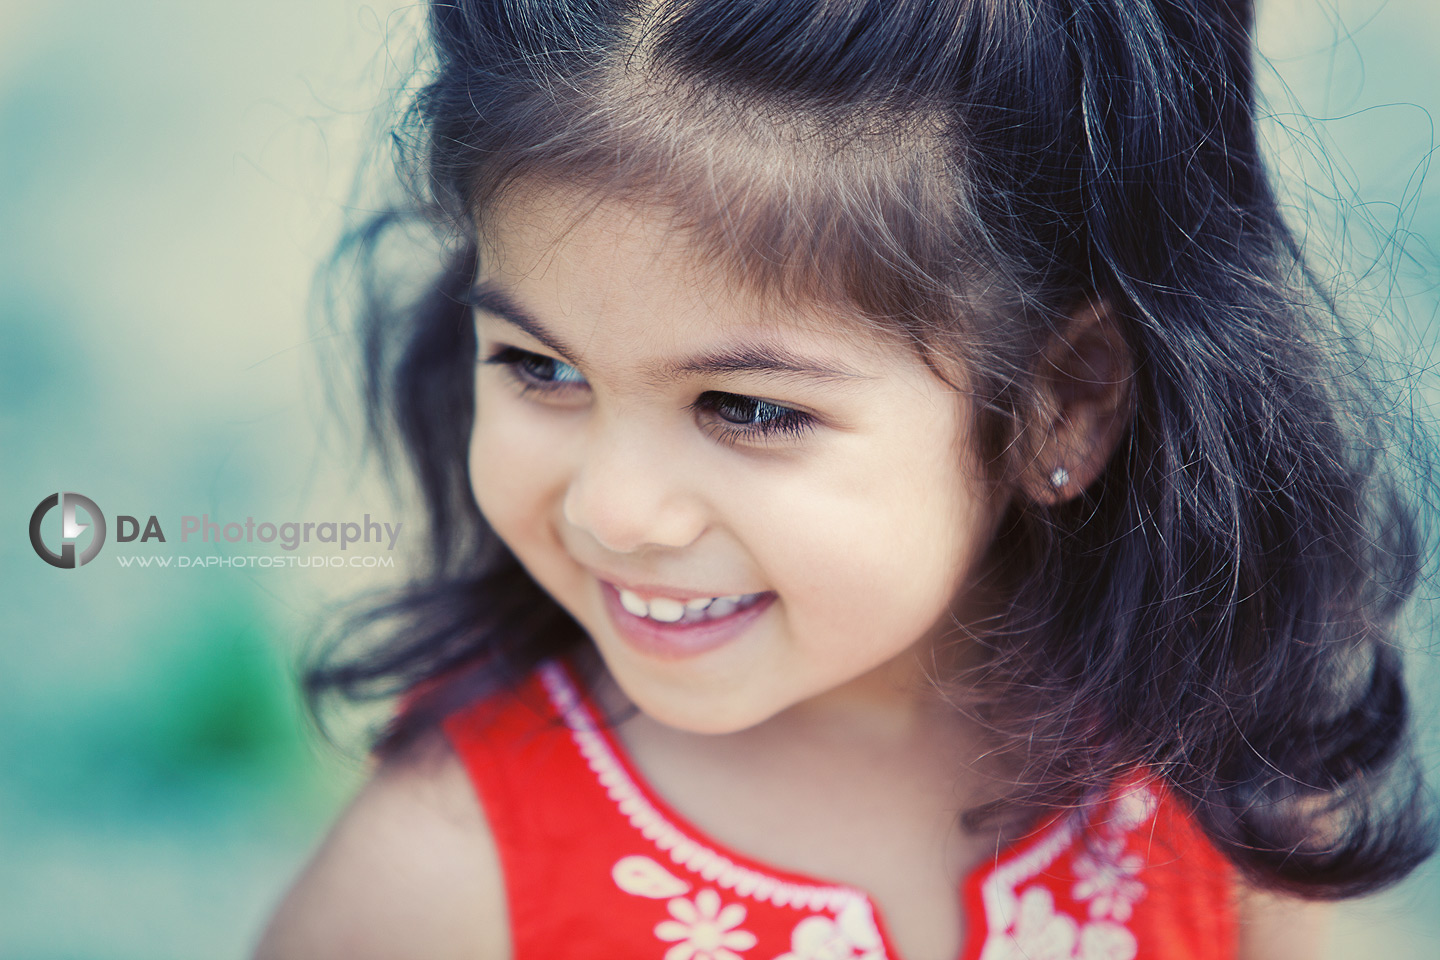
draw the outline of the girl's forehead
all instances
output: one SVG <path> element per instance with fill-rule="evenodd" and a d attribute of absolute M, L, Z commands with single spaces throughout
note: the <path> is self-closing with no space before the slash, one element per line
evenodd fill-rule
<path fill-rule="evenodd" d="M 648 280 L 696 290 L 696 296 L 713 297 L 727 291 L 744 298 L 743 285 L 727 283 L 723 270 L 705 256 L 693 237 L 678 221 L 674 210 L 657 203 L 584 192 L 559 186 L 521 184 L 485 214 L 479 229 L 481 273 L 491 269 L 518 282 L 561 283 L 574 276 L 605 283 L 606 288 L 623 289 L 626 281 Z"/>
<path fill-rule="evenodd" d="M 659 342 L 671 339 L 752 339 L 797 343 L 836 353 L 892 356 L 898 350 L 914 351 L 889 329 L 881 326 L 850 305 L 782 297 L 750 286 L 724 262 L 708 257 L 671 210 L 657 203 L 591 195 L 555 186 L 526 186 L 489 212 L 479 231 L 479 262 L 476 287 L 481 305 L 503 304 L 537 322 L 585 334 L 583 327 L 602 325 L 610 335 L 635 334 Z"/>

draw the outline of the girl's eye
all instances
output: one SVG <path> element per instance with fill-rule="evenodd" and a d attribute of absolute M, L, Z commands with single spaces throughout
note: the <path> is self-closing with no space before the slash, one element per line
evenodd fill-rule
<path fill-rule="evenodd" d="M 816 418 L 804 412 L 752 397 L 716 391 L 705 391 L 691 406 L 691 410 L 706 420 L 718 439 L 728 444 L 800 437 L 811 431 L 817 423 Z M 483 362 L 504 368 L 523 393 L 540 392 L 552 394 L 576 388 L 587 388 L 588 384 L 575 366 L 551 357 L 508 346 L 497 350 Z"/>
<path fill-rule="evenodd" d="M 557 359 L 512 347 L 503 347 L 490 356 L 484 363 L 497 365 L 506 369 L 525 392 L 533 390 L 552 391 L 588 385 L 576 367 Z"/>
<path fill-rule="evenodd" d="M 724 442 L 761 439 L 799 438 L 810 432 L 817 424 L 816 418 L 809 414 L 752 397 L 708 390 L 700 396 L 692 406 L 696 413 L 709 416 Z"/>

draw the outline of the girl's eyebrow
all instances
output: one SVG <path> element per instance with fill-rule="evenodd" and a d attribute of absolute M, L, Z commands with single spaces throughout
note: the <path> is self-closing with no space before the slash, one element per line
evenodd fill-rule
<path fill-rule="evenodd" d="M 666 364 L 663 368 L 644 377 L 645 382 L 662 384 L 692 376 L 746 372 L 842 382 L 874 377 L 840 365 L 819 362 L 790 352 L 773 344 L 756 343 L 740 345 Z M 491 314 L 520 329 L 570 362 L 575 362 L 575 353 L 539 321 L 517 305 L 508 293 L 489 281 L 478 283 L 470 289 L 467 301 L 471 306 Z"/>

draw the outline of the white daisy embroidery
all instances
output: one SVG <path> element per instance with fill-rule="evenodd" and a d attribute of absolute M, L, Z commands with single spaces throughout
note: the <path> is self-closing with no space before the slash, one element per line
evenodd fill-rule
<path fill-rule="evenodd" d="M 713 888 L 700 890 L 693 901 L 683 897 L 675 897 L 666 904 L 672 918 L 655 925 L 654 933 L 661 940 L 675 944 L 664 953 L 664 960 L 743 960 L 735 951 L 747 950 L 756 944 L 757 938 L 751 932 L 737 928 L 744 919 L 747 911 L 741 904 L 730 904 L 722 908 L 720 896 Z"/>
<path fill-rule="evenodd" d="M 1030 887 L 1019 898 L 1019 910 L 1012 933 L 1012 940 L 1020 956 L 1033 960 L 1070 960 L 1074 957 L 1078 939 L 1078 925 L 1070 916 L 1055 912 L 1053 898 L 1050 892 L 1042 887 Z"/>
<path fill-rule="evenodd" d="M 1092 921 L 1082 925 L 1066 914 L 1055 912 L 1053 895 L 1044 887 L 1032 886 L 1024 891 L 1018 902 L 1018 912 L 1003 948 L 987 955 L 1006 960 L 1134 960 L 1138 947 L 1134 935 L 1123 926 L 1107 921 Z"/>
<path fill-rule="evenodd" d="M 1143 868 L 1143 858 L 1133 854 L 1124 854 L 1124 838 L 1114 837 L 1101 842 L 1095 855 L 1081 854 L 1074 859 L 1074 870 L 1077 877 L 1072 894 L 1077 901 L 1089 901 L 1089 913 L 1092 918 L 1105 918 L 1123 922 L 1131 918 L 1134 903 L 1144 896 L 1146 887 L 1136 878 Z"/>
<path fill-rule="evenodd" d="M 775 960 L 884 960 L 883 945 L 867 901 L 857 898 L 841 910 L 835 918 L 815 914 L 800 921 L 792 930 L 790 951 Z"/>

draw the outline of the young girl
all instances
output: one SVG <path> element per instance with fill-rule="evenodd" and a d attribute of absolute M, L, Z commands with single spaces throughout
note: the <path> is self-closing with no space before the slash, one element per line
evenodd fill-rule
<path fill-rule="evenodd" d="M 1422 543 L 1389 446 L 1383 397 L 1351 354 L 1340 318 L 1281 218 L 1255 142 L 1250 4 L 1244 0 L 448 0 L 430 7 L 431 72 L 396 139 L 415 201 L 361 231 L 362 262 L 376 275 L 384 227 L 416 217 L 442 240 L 443 267 L 414 305 L 370 310 L 364 352 L 372 430 L 403 440 L 429 511 L 432 565 L 399 597 L 361 618 L 381 639 L 313 667 L 309 692 L 402 697 L 368 782 L 278 911 L 256 955 L 266 958 L 662 958 L 668 960 L 1316 957 L 1324 930 L 1305 903 L 1371 892 L 1405 876 L 1434 846 L 1406 742 L 1406 697 L 1393 642 L 1398 614 L 1420 576 Z"/>

